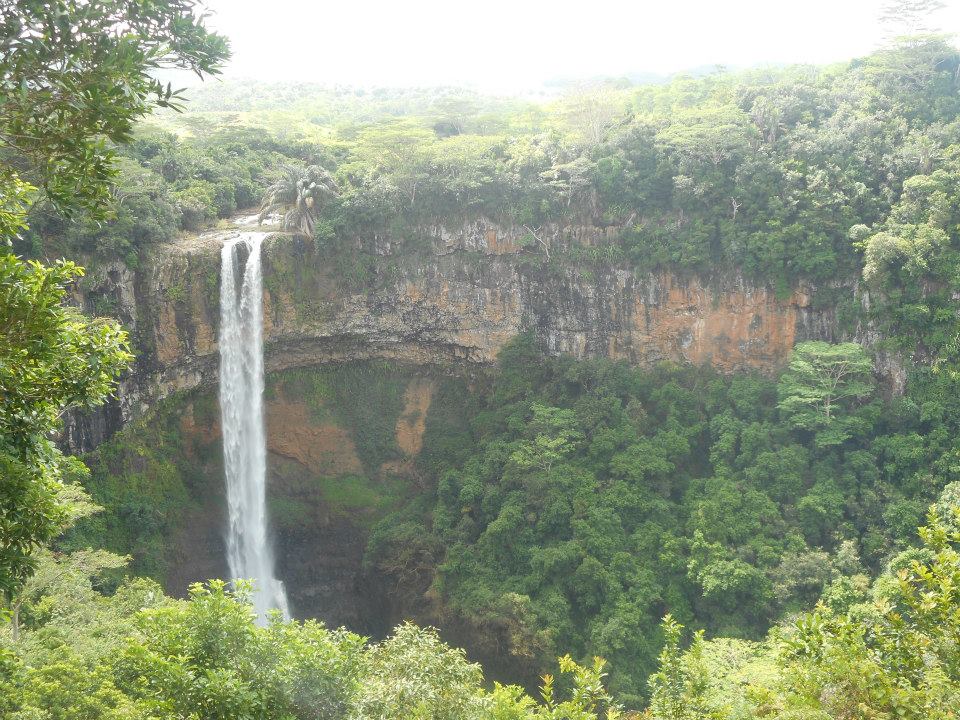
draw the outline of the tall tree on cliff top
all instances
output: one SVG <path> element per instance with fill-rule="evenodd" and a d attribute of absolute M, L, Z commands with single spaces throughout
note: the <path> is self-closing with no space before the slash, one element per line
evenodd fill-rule
<path fill-rule="evenodd" d="M 0 8 L 0 242 L 8 247 L 16 233 L 26 228 L 31 205 L 45 199 L 66 215 L 81 209 L 94 217 L 105 217 L 114 172 L 114 146 L 129 139 L 135 121 L 156 106 L 177 107 L 181 94 L 151 76 L 156 70 L 175 68 L 190 70 L 201 76 L 212 73 L 228 55 L 226 40 L 206 29 L 196 0 L 17 0 Z M 47 267 L 8 255 L 0 256 L 0 593 L 8 596 L 29 576 L 34 550 L 56 533 L 64 516 L 59 497 L 65 461 L 50 438 L 65 409 L 100 404 L 112 390 L 116 376 L 130 361 L 126 335 L 114 321 L 92 320 L 61 304 L 69 283 L 83 272 L 69 261 Z"/>
<path fill-rule="evenodd" d="M 309 237 L 313 236 L 317 217 L 323 206 L 338 196 L 338 189 L 336 183 L 327 170 L 319 166 L 313 165 L 303 169 L 292 166 L 285 168 L 283 173 L 267 190 L 262 200 L 259 218 L 261 222 L 273 213 L 279 211 L 283 213 L 281 222 L 284 229 Z"/>

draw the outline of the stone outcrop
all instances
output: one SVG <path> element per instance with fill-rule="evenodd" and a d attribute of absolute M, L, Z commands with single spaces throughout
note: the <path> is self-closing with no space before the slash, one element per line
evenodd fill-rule
<path fill-rule="evenodd" d="M 548 353 L 569 353 L 579 358 L 604 356 L 646 366 L 662 361 L 709 363 L 726 373 L 749 369 L 770 373 L 783 365 L 794 343 L 807 338 L 833 339 L 836 322 L 830 309 L 815 309 L 809 292 L 799 288 L 787 298 L 737 277 L 700 278 L 664 273 L 639 273 L 623 267 L 584 267 L 556 260 L 565 246 L 603 244 L 608 231 L 593 227 L 552 227 L 544 231 L 555 260 L 548 263 L 543 253 L 525 249 L 524 230 L 476 220 L 455 228 L 427 228 L 416 250 L 401 250 L 391 238 L 375 237 L 334 255 L 316 250 L 312 242 L 277 232 L 264 242 L 265 352 L 268 371 L 358 359 L 385 358 L 411 365 L 467 372 L 493 363 L 500 348 L 520 332 L 531 332 Z M 135 272 L 118 262 L 93 269 L 75 297 L 88 310 L 110 306 L 132 331 L 137 357 L 135 368 L 124 380 L 116 404 L 94 417 L 71 418 L 65 442 L 73 450 L 89 450 L 120 426 L 172 392 L 216 384 L 218 368 L 217 346 L 219 251 L 226 234 L 238 229 L 188 238 L 153 249 Z"/>

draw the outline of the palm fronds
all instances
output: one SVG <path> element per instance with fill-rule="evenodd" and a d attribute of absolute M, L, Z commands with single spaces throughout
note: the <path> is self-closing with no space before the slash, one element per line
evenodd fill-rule
<path fill-rule="evenodd" d="M 317 215 L 324 206 L 339 195 L 337 184 L 327 170 L 319 166 L 313 165 L 306 168 L 291 166 L 285 167 L 282 175 L 267 189 L 261 204 L 259 219 L 261 223 L 269 215 L 278 211 L 283 213 L 283 228 L 298 234 L 309 236 L 313 235 Z"/>

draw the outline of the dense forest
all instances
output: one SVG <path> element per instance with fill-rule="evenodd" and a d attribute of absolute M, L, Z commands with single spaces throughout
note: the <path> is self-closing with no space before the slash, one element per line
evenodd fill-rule
<path fill-rule="evenodd" d="M 952 277 L 957 135 L 956 48 L 938 37 L 917 37 L 848 64 L 680 77 L 661 85 L 631 87 L 613 83 L 575 88 L 547 106 L 484 98 L 461 91 L 348 91 L 313 87 L 216 86 L 198 91 L 197 107 L 229 109 L 156 116 L 121 147 L 113 217 L 104 224 L 73 216 L 67 223 L 51 204 L 33 209 L 31 226 L 15 247 L 29 256 L 72 254 L 118 256 L 134 267 L 139 253 L 181 231 L 196 231 L 245 208 L 257 209 L 267 189 L 282 200 L 298 193 L 309 235 L 352 276 L 368 281 L 374 237 L 389 235 L 412 255 L 423 249 L 428 227 L 480 215 L 525 228 L 530 261 L 564 265 L 626 265 L 640 272 L 660 268 L 701 275 L 736 272 L 787 294 L 801 281 L 816 289 L 815 302 L 836 307 L 842 324 L 854 330 L 867 311 L 889 347 L 934 356 L 953 340 L 948 281 Z M 573 241 L 552 249 L 548 225 L 579 223 L 609 228 L 606 243 L 584 247 Z M 861 303 L 849 289 L 855 283 L 881 303 Z M 281 98 L 297 97 L 281 110 Z"/>
<path fill-rule="evenodd" d="M 46 4 L 20 0 L 0 14 L 0 233 L 8 243 L 0 270 L 0 714 L 18 720 L 110 718 L 616 718 L 957 718 L 960 700 L 960 54 L 952 38 L 927 34 L 899 38 L 867 56 L 839 64 L 709 72 L 648 84 L 611 80 L 564 86 L 550 99 L 495 98 L 455 88 L 363 89 L 298 83 L 210 82 L 179 95 L 148 73 L 173 67 L 214 75 L 228 53 L 225 39 L 206 30 L 188 0 L 141 4 L 116 0 Z M 120 326 L 116 297 L 96 295 L 91 318 L 64 302 L 85 278 L 103 267 L 137 270 L 180 239 L 234 227 L 237 216 L 257 215 L 261 227 L 307 245 L 345 288 L 364 293 L 424 265 L 443 230 L 479 218 L 519 231 L 518 265 L 589 283 L 608 270 L 750 284 L 783 299 L 801 291 L 836 320 L 828 339 L 799 342 L 777 372 L 724 374 L 707 365 L 632 366 L 623 361 L 552 354 L 528 332 L 505 343 L 492 367 L 432 371 L 436 386 L 409 481 L 381 470 L 401 458 L 392 431 L 403 411 L 403 369 L 386 361 L 302 369 L 269 375 L 267 393 L 295 398 L 346 429 L 359 459 L 350 483 L 321 488 L 329 512 L 361 517 L 363 565 L 405 609 L 440 626 L 439 631 L 406 622 L 372 639 L 310 619 L 255 622 L 248 584 L 205 578 L 180 599 L 164 593 L 173 566 L 170 544 L 220 451 L 183 434 L 184 407 L 213 418 L 216 399 L 204 389 L 173 394 L 83 457 L 65 456 L 57 442 L 64 415 L 98 407 L 147 351 L 147 339 Z M 302 506 L 274 498 L 272 523 L 283 532 L 305 520 Z M 577 228 L 600 229 L 588 243 Z"/>

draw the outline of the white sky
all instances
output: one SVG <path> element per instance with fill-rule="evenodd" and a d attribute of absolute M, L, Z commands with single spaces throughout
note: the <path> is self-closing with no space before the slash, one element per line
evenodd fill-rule
<path fill-rule="evenodd" d="M 717 63 L 733 67 L 797 62 L 820 63 L 847 59 L 872 51 L 884 35 L 876 19 L 883 0 L 626 0 L 394 0 L 206 0 L 214 15 L 208 24 L 230 37 L 234 56 L 224 76 L 358 85 L 399 86 L 448 84 L 469 85 L 492 91 L 527 90 L 554 78 L 572 79 L 640 73 L 668 73 Z M 949 0 L 935 20 L 942 31 L 960 33 L 960 0 Z"/>

